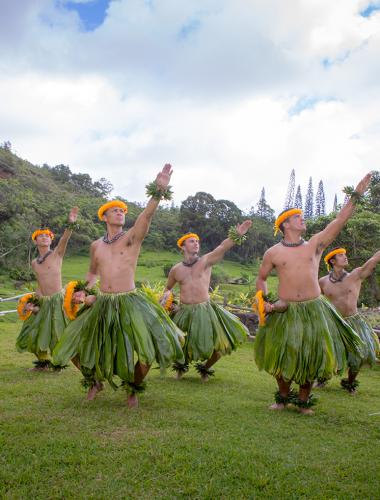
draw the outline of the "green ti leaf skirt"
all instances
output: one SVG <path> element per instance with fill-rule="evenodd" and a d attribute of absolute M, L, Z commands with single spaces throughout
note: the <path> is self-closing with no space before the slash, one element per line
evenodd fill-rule
<path fill-rule="evenodd" d="M 380 353 L 380 347 L 378 338 L 372 329 L 361 315 L 358 312 L 357 314 L 350 316 L 344 318 L 345 320 L 359 336 L 363 343 L 362 356 L 361 356 L 354 352 L 348 352 L 348 365 L 354 372 L 359 370 L 363 364 L 367 364 L 373 366 L 376 362 L 377 353 Z"/>
<path fill-rule="evenodd" d="M 177 325 L 186 335 L 184 349 L 183 347 L 186 362 L 206 360 L 216 351 L 224 355 L 229 354 L 240 344 L 244 341 L 249 333 L 248 329 L 243 324 L 237 317 L 212 301 L 195 304 L 181 304 L 179 311 L 175 315 L 173 320 Z"/>
<path fill-rule="evenodd" d="M 50 296 L 45 296 L 39 297 L 40 301 L 40 308 L 37 314 L 32 314 L 28 319 L 23 322 L 23 326 L 16 340 L 16 347 L 19 352 L 31 352 L 38 356 L 43 353 L 51 354 L 53 350 L 62 334 L 68 322 L 63 311 L 63 294 L 60 292 Z"/>
<path fill-rule="evenodd" d="M 273 376 L 282 378 L 288 381 L 294 381 L 301 385 L 319 378 L 329 379 L 334 374 L 341 374 L 347 367 L 348 352 L 362 357 L 362 342 L 360 338 L 329 302 L 322 296 L 312 300 L 301 302 L 290 302 L 287 310 L 282 313 L 275 312 L 268 315 L 266 325 L 258 329 L 254 345 L 256 363 L 259 369 L 264 369 Z"/>
<path fill-rule="evenodd" d="M 134 365 L 137 360 L 146 365 L 150 365 L 155 361 L 163 368 L 167 367 L 173 362 L 183 363 L 184 359 L 181 345 L 182 333 L 171 320 L 163 308 L 141 291 L 134 291 L 129 293 L 99 294 L 96 301 L 91 307 L 83 308 L 75 320 L 68 325 L 54 351 L 53 356 L 53 364 L 60 365 L 66 365 L 73 356 L 79 355 L 81 370 L 85 377 L 91 373 L 98 381 L 107 380 L 113 388 L 117 388 L 113 376 L 117 376 L 123 381 L 134 382 Z"/>

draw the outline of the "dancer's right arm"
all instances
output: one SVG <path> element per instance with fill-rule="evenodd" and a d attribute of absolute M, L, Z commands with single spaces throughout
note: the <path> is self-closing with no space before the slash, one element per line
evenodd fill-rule
<path fill-rule="evenodd" d="M 267 279 L 270 273 L 274 267 L 269 251 L 267 251 L 264 255 L 259 271 L 258 276 L 256 282 L 256 287 L 257 291 L 261 290 L 265 296 L 268 292 Z M 273 305 L 266 302 L 265 305 L 265 309 L 267 313 L 273 311 Z"/>
<path fill-rule="evenodd" d="M 173 288 L 177 282 L 176 278 L 175 277 L 174 267 L 172 267 L 168 275 L 168 278 L 166 286 L 162 296 L 159 303 L 163 304 L 165 303 Z"/>
<path fill-rule="evenodd" d="M 88 283 L 88 288 L 92 288 L 95 284 L 97 280 L 98 274 L 96 261 L 95 256 L 95 247 L 97 242 L 96 241 L 91 244 L 90 249 L 90 265 L 89 270 L 87 274 L 86 279 Z"/>

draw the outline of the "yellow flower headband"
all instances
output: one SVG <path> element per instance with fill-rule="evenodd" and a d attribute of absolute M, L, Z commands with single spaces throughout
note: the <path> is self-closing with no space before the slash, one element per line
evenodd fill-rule
<path fill-rule="evenodd" d="M 198 235 L 194 233 L 188 233 L 179 238 L 177 242 L 177 246 L 180 248 L 182 248 L 183 243 L 188 239 L 190 238 L 194 238 L 199 241 L 200 239 Z"/>
<path fill-rule="evenodd" d="M 333 257 L 338 254 L 346 254 L 346 249 L 342 248 L 338 248 L 331 251 L 324 257 L 324 261 L 327 267 L 327 270 L 330 270 L 329 260 Z"/>
<path fill-rule="evenodd" d="M 275 222 L 274 227 L 274 235 L 276 236 L 278 232 L 279 230 L 280 232 L 280 226 L 285 220 L 293 215 L 300 214 L 304 213 L 301 209 L 297 208 L 293 208 L 286 211 L 279 215 Z"/>
<path fill-rule="evenodd" d="M 102 222 L 102 218 L 105 212 L 109 209 L 114 207 L 118 207 L 123 209 L 125 214 L 126 213 L 128 212 L 128 208 L 126 204 L 123 202 L 119 200 L 113 200 L 101 206 L 98 211 L 98 217 Z"/>
<path fill-rule="evenodd" d="M 46 234 L 49 235 L 52 240 L 54 239 L 54 234 L 51 230 L 47 229 L 42 229 L 44 230 L 38 230 L 34 231 L 31 237 L 32 240 L 35 240 L 38 236 L 42 234 Z"/>

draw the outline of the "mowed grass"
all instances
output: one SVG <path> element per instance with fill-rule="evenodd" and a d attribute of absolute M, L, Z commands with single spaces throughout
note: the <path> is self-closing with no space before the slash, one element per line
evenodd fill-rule
<path fill-rule="evenodd" d="M 362 370 L 359 393 L 353 398 L 340 389 L 338 379 L 333 380 L 326 389 L 318 391 L 319 401 L 314 417 L 301 416 L 293 410 L 270 412 L 267 408 L 272 401 L 275 385 L 273 379 L 264 372 L 258 372 L 253 361 L 253 344 L 248 342 L 236 352 L 217 362 L 215 377 L 206 384 L 201 384 L 193 368 L 182 381 L 176 381 L 169 370 L 164 377 L 154 368 L 147 376 L 148 388 L 141 398 L 139 410 L 127 410 L 124 391 L 114 392 L 109 386 L 91 403 L 85 402 L 85 394 L 80 386 L 81 375 L 72 365 L 62 373 L 29 373 L 33 355 L 16 353 L 14 344 L 21 323 L 0 322 L 0 379 L 0 498 L 95 498 L 182 498 L 223 499 L 242 498 L 379 498 L 380 386 L 380 365 L 373 370 Z"/>

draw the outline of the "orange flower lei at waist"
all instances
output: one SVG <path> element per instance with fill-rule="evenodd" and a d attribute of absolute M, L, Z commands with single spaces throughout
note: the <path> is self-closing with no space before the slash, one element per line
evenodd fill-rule
<path fill-rule="evenodd" d="M 346 249 L 342 248 L 337 248 L 328 253 L 324 258 L 324 261 L 326 265 L 328 270 L 330 270 L 329 260 L 333 257 L 338 254 L 346 254 Z"/>
<path fill-rule="evenodd" d="M 84 291 L 90 295 L 95 295 L 96 291 L 94 288 L 90 289 L 87 288 L 87 282 L 78 280 L 76 281 L 70 281 L 67 285 L 65 289 L 64 301 L 63 305 L 65 313 L 70 320 L 74 320 L 78 313 L 81 304 L 75 304 L 73 301 L 73 297 L 74 293 L 80 291 Z"/>
<path fill-rule="evenodd" d="M 34 231 L 31 237 L 32 240 L 35 240 L 38 236 L 42 234 L 46 234 L 49 235 L 52 240 L 55 238 L 54 233 L 49 229 L 42 229 Z"/>
<path fill-rule="evenodd" d="M 17 311 L 20 319 L 24 321 L 30 317 L 32 313 L 32 311 L 25 311 L 25 307 L 28 303 L 32 303 L 35 305 L 39 305 L 39 300 L 35 295 L 34 293 L 28 293 L 19 299 L 17 307 Z"/>
<path fill-rule="evenodd" d="M 170 292 L 163 306 L 166 311 L 170 311 L 171 308 L 173 303 L 174 297 L 173 293 L 171 292 Z"/>
<path fill-rule="evenodd" d="M 278 232 L 279 230 L 280 232 L 280 226 L 285 220 L 293 215 L 300 214 L 304 213 L 301 209 L 297 208 L 293 208 L 288 210 L 280 215 L 276 220 L 274 226 L 274 235 L 276 236 Z"/>
<path fill-rule="evenodd" d="M 258 315 L 259 321 L 259 326 L 264 326 L 266 321 L 265 306 L 265 301 L 264 297 L 263 292 L 262 290 L 259 290 L 254 297 L 253 301 L 252 306 L 253 311 Z"/>

